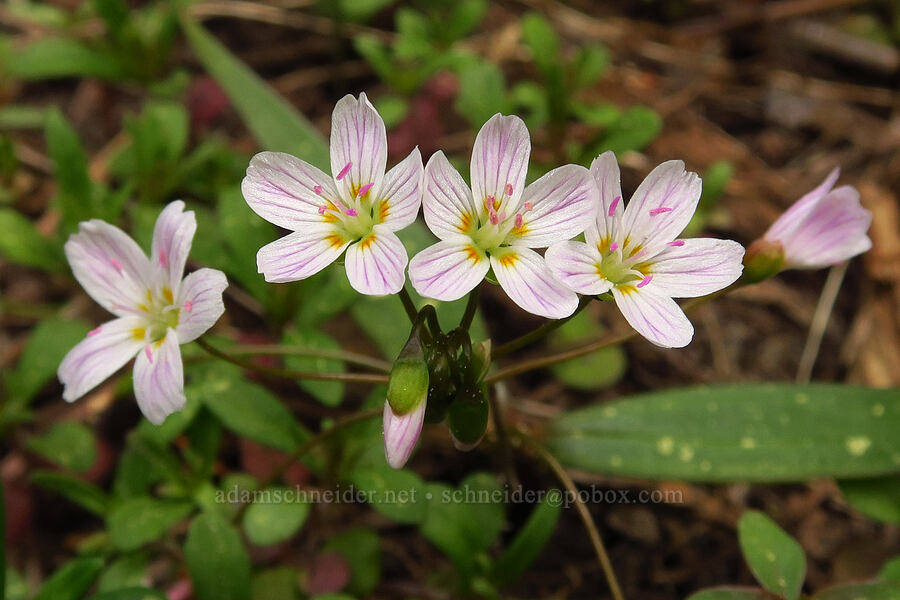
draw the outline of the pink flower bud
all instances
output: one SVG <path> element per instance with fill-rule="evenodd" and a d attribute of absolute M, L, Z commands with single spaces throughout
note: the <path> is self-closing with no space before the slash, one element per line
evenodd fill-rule
<path fill-rule="evenodd" d="M 403 467 L 409 458 L 420 435 L 424 420 L 426 406 L 426 402 L 422 401 L 415 409 L 405 415 L 399 416 L 392 411 L 390 404 L 386 401 L 384 406 L 383 419 L 383 428 L 385 455 L 388 464 L 395 469 L 399 469 Z"/>

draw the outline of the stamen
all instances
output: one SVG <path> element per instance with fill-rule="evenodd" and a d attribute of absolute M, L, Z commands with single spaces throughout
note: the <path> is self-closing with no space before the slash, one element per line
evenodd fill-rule
<path fill-rule="evenodd" d="M 322 195 L 323 191 L 323 187 L 320 185 L 315 185 L 313 189 L 316 195 Z"/>
<path fill-rule="evenodd" d="M 616 196 L 611 203 L 608 210 L 608 216 L 614 216 L 619 202 L 621 201 L 621 196 Z"/>
<path fill-rule="evenodd" d="M 92 336 L 96 335 L 101 332 L 102 326 L 98 326 L 98 327 L 90 331 L 88 334 L 89 337 Z"/>
<path fill-rule="evenodd" d="M 617 242 L 612 242 L 609 247 L 609 251 L 614 251 L 618 250 L 619 246 Z"/>
<path fill-rule="evenodd" d="M 341 180 L 348 174 L 353 164 L 352 161 L 346 164 L 336 177 L 336 179 L 340 181 Z"/>
<path fill-rule="evenodd" d="M 660 208 L 650 209 L 649 213 L 651 217 L 656 216 L 663 213 L 671 212 L 673 209 L 668 207 L 658 207 Z"/>
<path fill-rule="evenodd" d="M 505 190 L 505 192 L 507 196 L 511 196 L 513 193 L 513 187 L 510 183 L 506 183 Z"/>
<path fill-rule="evenodd" d="M 358 212 L 355 209 L 351 208 L 347 208 L 345 209 L 345 213 L 349 216 L 354 217 L 358 216 Z"/>
<path fill-rule="evenodd" d="M 682 240 L 676 240 L 669 243 L 667 244 L 670 246 L 679 247 L 684 245 L 686 243 Z"/>
<path fill-rule="evenodd" d="M 324 216 L 328 209 L 327 205 L 323 205 L 319 207 L 318 212 L 319 215 L 323 215 Z"/>
<path fill-rule="evenodd" d="M 373 187 L 374 183 L 369 183 L 364 185 L 360 188 L 359 189 L 357 193 L 357 197 L 365 196 L 370 190 Z"/>
<path fill-rule="evenodd" d="M 159 262 L 162 267 L 165 268 L 168 266 L 167 259 L 166 255 L 164 250 L 160 249 L 159 254 Z"/>
<path fill-rule="evenodd" d="M 636 288 L 641 288 L 645 286 L 650 283 L 653 277 L 652 275 L 647 275 L 641 282 L 637 284 Z"/>
<path fill-rule="evenodd" d="M 515 219 L 515 228 L 517 229 L 521 229 L 523 225 L 523 216 L 521 213 L 517 213 Z"/>
<path fill-rule="evenodd" d="M 497 225 L 499 222 L 499 217 L 496 211 L 492 208 L 489 213 L 489 218 L 492 225 Z"/>
<path fill-rule="evenodd" d="M 149 344 L 144 346 L 145 353 L 150 363 L 152 364 L 153 360 L 152 354 L 150 349 L 150 345 Z"/>
<path fill-rule="evenodd" d="M 187 312 L 191 312 L 193 307 L 193 302 L 187 300 L 184 304 L 184 310 Z"/>
<path fill-rule="evenodd" d="M 501 221 L 505 221 L 507 216 L 507 213 L 504 211 L 499 214 L 499 220 Z"/>
<path fill-rule="evenodd" d="M 533 208 L 533 204 L 531 201 L 527 201 L 523 203 L 524 211 L 524 212 L 528 212 L 532 210 Z"/>
<path fill-rule="evenodd" d="M 492 195 L 487 195 L 484 202 L 485 206 L 485 209 L 489 211 L 489 212 L 493 210 L 493 207 L 495 203 L 495 197 Z"/>
<path fill-rule="evenodd" d="M 117 270 L 121 272 L 123 268 L 122 264 L 117 260 L 113 258 L 110 258 L 109 261 L 112 266 Z"/>

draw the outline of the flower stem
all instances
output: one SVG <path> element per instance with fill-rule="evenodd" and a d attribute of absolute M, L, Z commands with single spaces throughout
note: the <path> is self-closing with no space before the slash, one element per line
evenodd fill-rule
<path fill-rule="evenodd" d="M 409 318 L 412 323 L 415 323 L 418 313 L 418 311 L 405 285 L 400 291 L 398 295 L 403 305 L 403 307 Z"/>
<path fill-rule="evenodd" d="M 389 373 L 391 369 L 391 364 L 380 359 L 357 353 L 338 350 L 321 349 L 287 345 L 246 344 L 248 345 L 237 345 L 229 348 L 229 355 L 233 356 L 272 355 L 304 356 L 337 360 L 382 372 Z"/>
<path fill-rule="evenodd" d="M 388 376 L 384 374 L 362 373 L 328 373 L 302 372 L 264 366 L 231 355 L 210 345 L 206 340 L 199 338 L 194 340 L 207 352 L 216 357 L 248 370 L 267 376 L 291 379 L 338 381 L 361 383 L 384 384 L 388 382 Z"/>
<path fill-rule="evenodd" d="M 576 485 L 565 469 L 552 454 L 526 432 L 520 429 L 513 429 L 512 433 L 548 466 L 566 490 L 571 497 L 588 534 L 611 593 L 614 600 L 625 600 L 608 554 L 596 525 L 585 503 L 581 500 Z"/>
<path fill-rule="evenodd" d="M 480 286 L 476 286 L 469 295 L 467 303 L 459 326 L 463 331 L 468 331 L 471 325 L 478 308 L 478 302 L 480 295 Z"/>
<path fill-rule="evenodd" d="M 533 330 L 521 336 L 499 346 L 492 352 L 492 358 L 496 359 L 504 356 L 541 339 L 573 318 L 578 314 L 592 301 L 593 297 L 589 296 L 582 296 L 576 309 L 571 315 L 562 319 L 554 320 L 550 320 Z"/>

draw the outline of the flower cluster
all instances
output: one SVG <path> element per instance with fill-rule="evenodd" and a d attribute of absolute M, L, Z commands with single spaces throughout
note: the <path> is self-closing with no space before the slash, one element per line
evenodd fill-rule
<path fill-rule="evenodd" d="M 531 140 L 524 122 L 516 116 L 495 115 L 479 131 L 472 150 L 469 185 L 440 151 L 424 166 L 418 149 L 387 172 L 387 138 L 384 122 L 364 94 L 343 97 L 333 110 L 329 175 L 293 155 L 265 151 L 252 158 L 241 187 L 247 204 L 261 217 L 292 232 L 258 250 L 258 269 L 270 283 L 307 279 L 342 257 L 349 282 L 360 293 L 379 296 L 399 293 L 405 287 L 407 266 L 411 285 L 424 297 L 445 301 L 460 299 L 486 279 L 497 282 L 513 302 L 532 314 L 560 320 L 573 314 L 579 306 L 578 295 L 613 299 L 632 328 L 660 347 L 683 347 L 691 341 L 694 329 L 674 298 L 698 297 L 725 289 L 744 275 L 744 282 L 757 281 L 786 268 L 813 268 L 833 264 L 866 251 L 872 245 L 866 234 L 871 218 L 851 186 L 833 189 L 839 171 L 789 209 L 747 253 L 733 240 L 679 238 L 693 216 L 701 194 L 701 180 L 680 161 L 663 162 L 647 176 L 626 205 L 622 195 L 619 166 L 612 151 L 598 156 L 589 169 L 578 165 L 559 166 L 526 186 Z M 222 293 L 228 284 L 222 272 L 203 268 L 181 279 L 197 222 L 178 200 L 164 208 L 155 226 L 150 258 L 122 230 L 98 220 L 86 221 L 64 247 L 76 278 L 91 297 L 117 317 L 93 331 L 65 357 L 58 370 L 66 401 L 82 396 L 136 356 L 134 386 L 139 407 L 156 424 L 185 405 L 180 347 L 206 332 L 224 312 Z M 418 342 L 418 322 L 404 354 L 395 365 L 384 414 L 386 452 L 391 466 L 403 466 L 415 444 L 432 394 L 449 397 L 451 429 L 464 447 L 479 440 L 488 414 L 481 383 L 490 361 L 485 357 L 478 375 L 464 364 L 459 372 L 435 370 Z M 410 259 L 397 232 L 415 222 L 421 206 L 427 226 L 439 240 Z M 469 353 L 473 349 L 463 328 L 452 342 Z"/>

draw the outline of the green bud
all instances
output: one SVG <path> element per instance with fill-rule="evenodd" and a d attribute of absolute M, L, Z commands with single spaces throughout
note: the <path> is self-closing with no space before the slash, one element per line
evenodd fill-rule
<path fill-rule="evenodd" d="M 476 344 L 472 348 L 472 371 L 476 374 L 475 381 L 480 383 L 487 374 L 491 364 L 491 340 L 488 339 Z"/>
<path fill-rule="evenodd" d="M 437 350 L 429 361 L 430 373 L 430 381 L 425 419 L 429 423 L 435 423 L 443 421 L 446 416 L 448 408 L 455 395 L 455 387 L 452 380 L 450 365 L 445 352 Z"/>
<path fill-rule="evenodd" d="M 455 446 L 460 450 L 467 451 L 475 447 L 484 435 L 487 427 L 489 412 L 489 404 L 481 385 L 470 385 L 460 390 L 450 407 L 448 414 L 448 423 Z"/>
<path fill-rule="evenodd" d="M 749 284 L 757 283 L 777 275 L 783 269 L 785 260 L 784 250 L 780 242 L 770 241 L 763 239 L 758 239 L 750 245 L 744 256 L 744 270 L 742 276 L 743 282 Z"/>
<path fill-rule="evenodd" d="M 398 416 L 406 415 L 414 410 L 427 399 L 429 387 L 429 371 L 418 335 L 418 331 L 414 329 L 406 345 L 393 365 L 388 384 L 387 399 L 393 413 Z"/>

